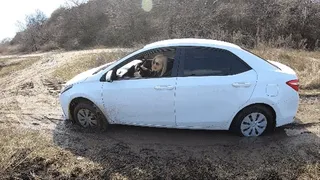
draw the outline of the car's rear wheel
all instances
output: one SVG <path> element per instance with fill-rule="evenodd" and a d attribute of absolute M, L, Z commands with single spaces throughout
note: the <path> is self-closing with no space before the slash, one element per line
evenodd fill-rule
<path fill-rule="evenodd" d="M 99 109 L 100 108 L 96 107 L 94 104 L 85 101 L 83 102 L 78 103 L 74 109 L 73 116 L 76 122 L 82 127 L 88 129 L 100 131 L 104 131 L 107 127 L 108 124 L 106 119 L 103 114 Z"/>
<path fill-rule="evenodd" d="M 273 128 L 274 122 L 274 118 L 271 111 L 267 108 L 263 106 L 257 105 L 246 108 L 239 113 L 234 120 L 232 127 L 232 129 L 236 132 L 241 136 L 249 137 L 254 136 L 260 136 L 264 134 Z"/>

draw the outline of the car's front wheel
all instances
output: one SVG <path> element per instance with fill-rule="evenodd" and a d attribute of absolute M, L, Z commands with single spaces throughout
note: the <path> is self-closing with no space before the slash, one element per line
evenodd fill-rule
<path fill-rule="evenodd" d="M 232 129 L 238 133 L 239 135 L 247 137 L 256 136 L 260 136 L 272 129 L 274 122 L 274 118 L 271 111 L 267 108 L 263 106 L 257 106 L 248 107 L 240 112 L 235 119 L 232 126 Z"/>
<path fill-rule="evenodd" d="M 76 122 L 82 127 L 88 129 L 96 130 L 100 131 L 104 131 L 105 130 L 107 126 L 107 122 L 104 116 L 97 106 L 96 108 L 94 104 L 87 102 L 80 102 L 80 103 L 76 105 L 75 110 L 74 108 L 73 116 Z"/>

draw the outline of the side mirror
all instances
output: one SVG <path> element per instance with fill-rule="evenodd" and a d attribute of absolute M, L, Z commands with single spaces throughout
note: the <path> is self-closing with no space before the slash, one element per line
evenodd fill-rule
<path fill-rule="evenodd" d="M 111 70 L 107 72 L 106 77 L 106 81 L 108 82 L 112 82 L 112 76 L 113 70 Z"/>

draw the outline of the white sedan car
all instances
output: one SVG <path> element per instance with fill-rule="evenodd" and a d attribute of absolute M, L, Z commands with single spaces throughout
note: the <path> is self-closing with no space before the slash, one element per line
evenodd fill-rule
<path fill-rule="evenodd" d="M 265 60 L 234 44 L 220 41 L 203 39 L 173 39 L 152 43 L 118 60 L 87 71 L 78 75 L 66 83 L 60 94 L 60 101 L 65 119 L 70 119 L 85 128 L 93 128 L 97 130 L 105 130 L 109 124 L 117 124 L 156 127 L 188 129 L 231 130 L 242 136 L 259 136 L 277 127 L 292 123 L 297 112 L 299 100 L 298 90 L 299 86 L 297 75 L 291 68 L 283 64 L 269 60 Z"/>

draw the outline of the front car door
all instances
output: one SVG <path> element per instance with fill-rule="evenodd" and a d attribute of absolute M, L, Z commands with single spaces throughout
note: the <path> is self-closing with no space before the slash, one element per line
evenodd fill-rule
<path fill-rule="evenodd" d="M 127 79 L 114 80 L 113 82 L 105 82 L 103 85 L 103 98 L 105 110 L 109 118 L 113 123 L 120 124 L 126 124 L 148 126 L 171 127 L 175 127 L 174 101 L 174 97 L 177 71 L 176 64 L 179 58 L 178 54 L 175 48 L 164 49 L 157 49 L 149 50 L 127 60 L 126 64 L 139 57 L 152 54 L 164 54 L 168 57 L 169 55 L 173 62 L 170 66 L 168 63 L 167 71 L 172 73 L 166 77 L 149 78 Z"/>
<path fill-rule="evenodd" d="M 195 47 L 186 47 L 182 49 L 183 58 L 180 63 L 179 74 L 176 90 L 176 120 L 177 126 L 183 127 L 194 128 L 219 129 L 227 129 L 231 119 L 235 112 L 237 112 L 241 106 L 249 100 L 256 84 L 257 76 L 256 72 L 252 69 L 238 57 L 229 51 L 215 48 Z"/>

